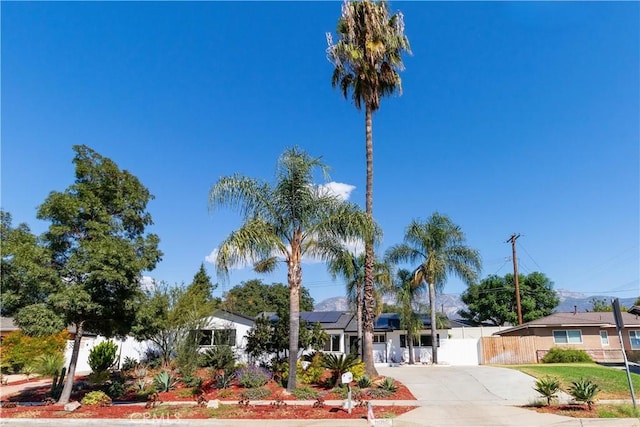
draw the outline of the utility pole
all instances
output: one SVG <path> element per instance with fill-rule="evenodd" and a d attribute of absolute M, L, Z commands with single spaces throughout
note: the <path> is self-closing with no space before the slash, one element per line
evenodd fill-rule
<path fill-rule="evenodd" d="M 520 237 L 520 233 L 516 235 L 515 233 L 505 242 L 511 242 L 512 246 L 512 252 L 514 275 L 515 284 L 516 300 L 518 320 L 518 325 L 522 325 L 523 321 L 522 317 L 522 313 L 520 295 L 518 273 L 517 262 L 516 249 L 516 245 L 515 243 L 517 238 Z"/>

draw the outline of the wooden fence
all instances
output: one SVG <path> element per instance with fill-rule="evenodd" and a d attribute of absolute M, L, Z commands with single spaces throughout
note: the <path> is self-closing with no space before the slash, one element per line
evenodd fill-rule
<path fill-rule="evenodd" d="M 531 336 L 524 336 L 520 337 L 512 336 L 494 336 L 490 337 L 481 337 L 481 364 L 527 364 L 538 363 L 535 341 L 535 337 Z"/>

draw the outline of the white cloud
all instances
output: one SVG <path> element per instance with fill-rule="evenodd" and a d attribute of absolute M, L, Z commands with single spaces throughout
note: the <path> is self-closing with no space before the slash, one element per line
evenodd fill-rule
<path fill-rule="evenodd" d="M 141 286 L 144 291 L 150 291 L 154 289 L 155 287 L 155 281 L 152 277 L 148 276 L 143 276 L 140 280 L 140 282 Z"/>
<path fill-rule="evenodd" d="M 205 256 L 205 261 L 207 262 L 215 265 L 218 252 L 218 248 L 214 248 L 209 255 Z"/>
<path fill-rule="evenodd" d="M 328 183 L 317 186 L 321 191 L 325 191 L 336 196 L 345 201 L 349 199 L 351 193 L 356 187 L 352 185 L 332 181 Z"/>

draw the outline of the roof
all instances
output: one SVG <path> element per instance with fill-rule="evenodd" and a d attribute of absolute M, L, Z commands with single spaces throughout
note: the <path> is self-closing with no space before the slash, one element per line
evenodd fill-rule
<path fill-rule="evenodd" d="M 324 329 L 345 329 L 352 319 L 354 317 L 353 314 L 347 311 L 324 311 L 322 312 L 300 312 L 300 318 L 309 324 L 319 323 Z M 263 315 L 268 318 L 271 322 L 275 322 L 278 318 L 277 313 L 263 313 Z"/>
<path fill-rule="evenodd" d="M 15 323 L 13 318 L 11 317 L 0 317 L 0 331 L 5 332 L 9 332 L 19 330 L 19 328 Z"/>
<path fill-rule="evenodd" d="M 374 325 L 374 332 L 390 332 L 396 330 L 402 330 L 400 319 L 400 315 L 396 313 L 383 313 L 376 318 Z M 422 313 L 420 314 L 423 324 L 423 329 L 427 329 L 430 328 L 431 323 L 429 315 Z M 355 332 L 357 329 L 357 321 L 354 315 L 354 317 L 345 330 L 347 332 Z"/>
<path fill-rule="evenodd" d="M 499 335 L 516 331 L 535 328 L 572 327 L 590 327 L 612 328 L 616 326 L 613 312 L 564 312 L 560 313 L 554 313 L 548 316 L 528 322 L 522 324 L 505 330 L 494 333 L 494 335 Z M 625 327 L 640 327 L 640 316 L 629 313 L 621 313 Z"/>
<path fill-rule="evenodd" d="M 640 315 L 640 306 L 636 305 L 634 305 L 628 310 L 628 314 L 629 313 L 636 315 Z"/>
<path fill-rule="evenodd" d="M 241 313 L 225 309 L 220 308 L 215 310 L 209 317 L 214 317 L 227 320 L 234 321 L 237 323 L 242 323 L 247 324 L 252 326 L 255 322 L 255 318 Z"/>

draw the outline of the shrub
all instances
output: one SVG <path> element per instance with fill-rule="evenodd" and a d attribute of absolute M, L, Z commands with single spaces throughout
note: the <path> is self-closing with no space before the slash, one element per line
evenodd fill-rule
<path fill-rule="evenodd" d="M 534 390 L 541 394 L 547 401 L 547 406 L 551 404 L 551 400 L 557 398 L 557 394 L 560 389 L 560 383 L 558 379 L 550 377 L 544 377 L 537 380 L 534 387 Z"/>
<path fill-rule="evenodd" d="M 173 376 L 167 371 L 163 370 L 154 376 L 154 386 L 158 392 L 166 392 L 174 389 L 177 383 L 177 379 Z"/>
<path fill-rule="evenodd" d="M 231 386 L 235 377 L 235 373 L 230 371 L 219 371 L 213 374 L 213 379 L 214 387 L 218 389 L 223 389 L 227 388 Z"/>
<path fill-rule="evenodd" d="M 117 355 L 118 347 L 113 341 L 103 341 L 90 350 L 88 359 L 88 363 L 93 372 L 100 372 L 107 371 L 114 366 Z"/>
<path fill-rule="evenodd" d="M 241 395 L 242 398 L 249 400 L 258 400 L 263 399 L 271 394 L 271 392 L 269 389 L 262 387 L 257 387 L 253 388 L 250 388 L 244 391 Z"/>
<path fill-rule="evenodd" d="M 596 396 L 599 391 L 599 387 L 594 383 L 589 380 L 585 379 L 580 379 L 580 380 L 573 382 L 571 387 L 569 390 L 569 394 L 577 401 L 587 403 L 589 410 L 591 410 Z"/>
<path fill-rule="evenodd" d="M 305 384 L 314 384 L 319 383 L 323 374 L 325 370 L 323 362 L 323 356 L 320 352 L 315 352 L 308 360 L 309 364 L 304 370 L 300 361 L 298 363 L 298 370 L 301 381 Z"/>
<path fill-rule="evenodd" d="M 23 366 L 28 365 L 41 355 L 59 354 L 63 355 L 69 335 L 67 331 L 64 330 L 59 333 L 53 335 L 42 337 L 31 337 L 23 334 L 19 331 L 12 332 L 3 338 L 0 348 L 0 359 L 3 365 L 13 372 L 20 372 Z"/>
<path fill-rule="evenodd" d="M 385 377 L 383 381 L 380 383 L 379 388 L 387 391 L 391 394 L 395 393 L 398 389 L 398 387 L 396 384 L 394 379 L 390 377 Z"/>
<path fill-rule="evenodd" d="M 112 404 L 112 399 L 106 394 L 102 391 L 93 391 L 88 393 L 82 398 L 81 403 L 82 405 L 91 406 L 97 405 L 102 406 L 108 406 Z"/>
<path fill-rule="evenodd" d="M 370 378 L 366 375 L 362 375 L 357 381 L 357 383 L 358 387 L 363 388 L 368 388 L 372 386 L 372 382 Z"/>
<path fill-rule="evenodd" d="M 231 390 L 223 390 L 218 393 L 218 397 L 221 398 L 226 398 L 230 397 L 234 395 L 234 392 Z"/>
<path fill-rule="evenodd" d="M 263 368 L 255 366 L 248 366 L 250 367 L 243 368 L 236 371 L 236 376 L 239 385 L 248 388 L 253 388 L 260 387 L 266 384 L 272 377 L 270 372 Z"/>
<path fill-rule="evenodd" d="M 192 375 L 188 375 L 188 376 L 183 377 L 181 381 L 186 387 L 195 388 L 199 388 L 202 386 L 203 382 L 204 381 L 202 377 Z"/>
<path fill-rule="evenodd" d="M 626 352 L 627 358 L 629 362 L 640 363 L 640 350 L 626 350 Z"/>
<path fill-rule="evenodd" d="M 106 386 L 105 392 L 109 397 L 113 399 L 122 397 L 125 393 L 124 379 L 120 378 L 117 378 L 112 381 Z"/>
<path fill-rule="evenodd" d="M 387 397 L 392 395 L 393 393 L 388 390 L 380 388 L 372 388 L 367 391 L 367 395 L 374 398 L 382 398 Z"/>
<path fill-rule="evenodd" d="M 346 399 L 348 395 L 348 388 L 346 387 L 336 387 L 332 389 L 331 388 L 330 392 L 337 395 L 342 399 Z M 360 389 L 357 387 L 352 387 L 352 396 L 360 392 Z"/>
<path fill-rule="evenodd" d="M 305 386 L 301 387 L 297 387 L 293 389 L 291 393 L 299 400 L 309 400 L 318 399 L 319 393 L 315 390 Z"/>
<path fill-rule="evenodd" d="M 549 351 L 541 360 L 544 363 L 578 363 L 593 362 L 590 356 L 583 350 L 569 348 L 553 347 Z"/>
<path fill-rule="evenodd" d="M 219 370 L 228 370 L 233 369 L 236 361 L 236 356 L 230 346 L 226 345 L 219 345 L 211 348 L 202 353 L 200 357 L 200 365 L 204 367 L 210 367 Z"/>
<path fill-rule="evenodd" d="M 353 377 L 356 382 L 361 378 L 366 375 L 366 365 L 360 360 L 358 360 L 358 363 L 351 367 L 349 371 L 353 374 Z"/>
<path fill-rule="evenodd" d="M 127 356 L 126 356 L 124 360 L 122 365 L 121 370 L 127 372 L 127 371 L 131 371 L 138 367 L 138 361 L 134 358 Z"/>
<path fill-rule="evenodd" d="M 58 352 L 50 354 L 43 354 L 37 357 L 34 361 L 33 365 L 35 372 L 44 377 L 53 377 L 54 374 L 59 372 L 64 367 L 65 363 L 65 359 L 63 354 Z"/>

